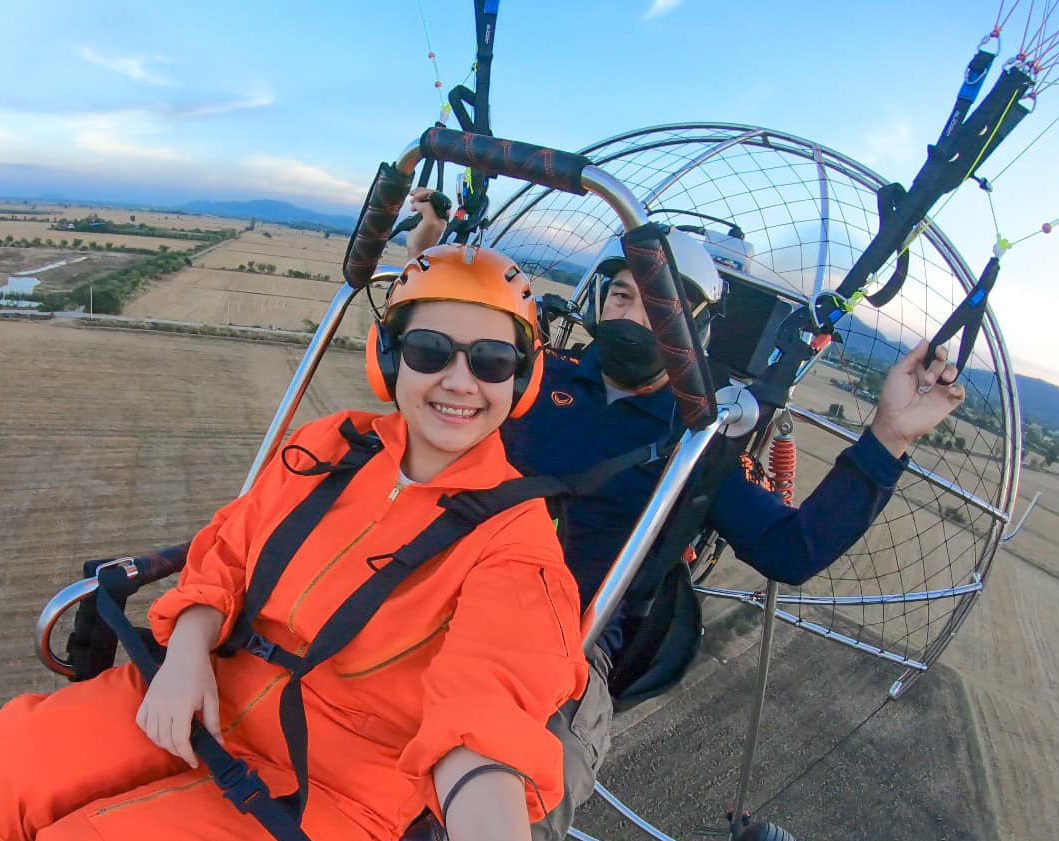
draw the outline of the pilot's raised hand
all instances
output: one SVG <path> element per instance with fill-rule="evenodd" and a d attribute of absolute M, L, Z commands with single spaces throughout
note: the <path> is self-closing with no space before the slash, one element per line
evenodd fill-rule
<path fill-rule="evenodd" d="M 937 350 L 936 358 L 925 366 L 929 343 L 924 339 L 891 369 L 880 392 L 875 417 L 871 426 L 874 436 L 896 457 L 900 457 L 916 439 L 930 431 L 960 405 L 966 396 L 964 386 L 954 384 L 957 374 L 955 366 L 946 363 L 946 350 L 940 346 Z"/>

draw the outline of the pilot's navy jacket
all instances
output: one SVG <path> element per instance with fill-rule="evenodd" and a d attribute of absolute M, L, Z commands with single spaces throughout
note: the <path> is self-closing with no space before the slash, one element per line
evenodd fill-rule
<path fill-rule="evenodd" d="M 866 429 L 859 441 L 841 453 L 831 471 L 799 508 L 789 508 L 775 495 L 748 481 L 741 466 L 733 470 L 720 485 L 706 523 L 728 542 L 737 556 L 766 576 L 790 584 L 799 585 L 841 556 L 865 531 L 889 499 L 904 466 Z M 501 429 L 509 461 L 522 473 L 559 475 L 584 470 L 602 460 L 652 442 L 666 443 L 681 423 L 670 388 L 643 395 L 630 395 L 608 402 L 595 349 L 591 346 L 578 358 L 548 350 L 539 397 L 525 416 L 507 421 Z M 567 500 L 561 536 L 567 563 L 577 580 L 583 608 L 590 602 L 641 513 L 665 464 L 661 460 L 622 472 L 590 496 Z"/>

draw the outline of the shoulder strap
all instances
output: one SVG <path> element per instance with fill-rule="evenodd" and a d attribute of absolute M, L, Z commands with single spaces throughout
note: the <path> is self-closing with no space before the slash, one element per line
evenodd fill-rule
<path fill-rule="evenodd" d="M 374 435 L 358 433 L 348 418 L 339 426 L 339 431 L 350 445 L 347 452 L 336 464 L 318 462 L 306 471 L 293 471 L 306 475 L 326 474 L 324 479 L 282 521 L 263 546 L 247 589 L 244 605 L 231 636 L 217 651 L 224 656 L 229 656 L 246 645 L 252 633 L 251 625 L 270 597 L 283 572 L 298 549 L 320 522 L 357 473 L 381 448 L 381 442 Z"/>

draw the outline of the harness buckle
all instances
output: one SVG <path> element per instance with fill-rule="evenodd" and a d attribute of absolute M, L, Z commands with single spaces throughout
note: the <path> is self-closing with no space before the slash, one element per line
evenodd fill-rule
<path fill-rule="evenodd" d="M 246 650 L 253 655 L 259 657 L 267 662 L 271 662 L 277 648 L 276 644 L 271 642 L 260 634 L 255 632 L 250 637 L 245 646 Z"/>
<path fill-rule="evenodd" d="M 221 773 L 215 776 L 215 782 L 223 791 L 225 797 L 231 801 L 240 812 L 245 814 L 251 810 L 249 805 L 258 795 L 263 794 L 268 798 L 269 790 L 256 771 L 250 769 L 245 760 L 236 760 Z"/>

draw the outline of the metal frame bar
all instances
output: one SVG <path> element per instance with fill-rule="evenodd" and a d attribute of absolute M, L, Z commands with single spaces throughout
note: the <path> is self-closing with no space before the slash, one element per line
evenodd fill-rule
<path fill-rule="evenodd" d="M 959 597 L 980 592 L 984 586 L 979 575 L 975 573 L 972 583 L 949 588 L 901 594 L 881 594 L 877 596 L 815 596 L 799 594 L 779 594 L 777 599 L 780 604 L 823 606 L 855 606 L 878 605 L 901 603 L 913 603 Z M 760 591 L 743 591 L 734 589 L 694 586 L 695 592 L 705 595 L 757 604 L 761 603 L 764 597 Z"/>
<path fill-rule="evenodd" d="M 722 405 L 714 422 L 701 431 L 685 433 L 672 454 L 647 506 L 641 515 L 584 615 L 589 624 L 582 624 L 583 649 L 588 654 L 607 623 L 634 577 L 696 465 L 720 427 L 724 425 L 732 411 L 728 405 Z"/>
<path fill-rule="evenodd" d="M 764 612 L 764 620 L 762 628 L 755 697 L 749 721 L 747 734 L 744 744 L 744 754 L 737 798 L 730 825 L 730 839 L 737 836 L 748 792 L 763 711 L 771 658 L 775 621 L 778 614 L 777 607 L 778 582 L 769 579 L 763 608 Z"/>
<path fill-rule="evenodd" d="M 593 789 L 611 806 L 645 833 L 660 841 L 675 841 L 675 839 L 658 829 L 635 813 L 601 784 L 597 781 Z"/>
<path fill-rule="evenodd" d="M 923 479 L 929 483 L 957 497 L 968 504 L 988 514 L 997 521 L 1007 523 L 1010 519 L 1010 513 L 1001 509 L 966 490 L 957 484 L 909 460 L 905 470 Z M 855 443 L 860 437 L 825 417 L 792 403 L 787 405 L 791 414 L 850 443 Z"/>
<path fill-rule="evenodd" d="M 274 455 L 326 350 L 335 334 L 356 291 L 346 283 L 342 283 L 328 307 L 307 348 L 277 409 L 240 490 L 240 495 L 247 493 L 262 469 Z M 400 275 L 400 268 L 387 266 L 378 267 L 372 278 L 372 282 L 394 278 Z"/>

